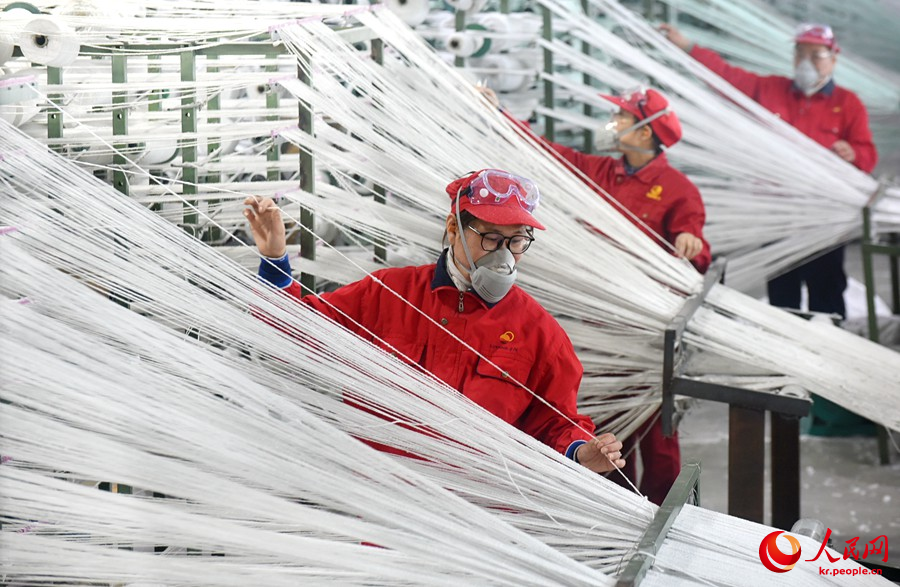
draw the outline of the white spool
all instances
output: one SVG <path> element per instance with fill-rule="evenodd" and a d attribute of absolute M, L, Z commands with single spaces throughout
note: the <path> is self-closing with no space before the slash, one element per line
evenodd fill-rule
<path fill-rule="evenodd" d="M 385 5 L 404 22 L 411 27 L 415 27 L 423 23 L 428 15 L 430 8 L 428 0 L 386 0 Z"/>
<path fill-rule="evenodd" d="M 35 14 L 23 8 L 15 8 L 8 10 L 0 11 L 0 28 L 4 32 L 0 32 L 0 67 L 12 57 L 18 34 L 18 31 L 22 30 L 27 22 L 35 18 Z"/>
<path fill-rule="evenodd" d="M 152 139 L 145 142 L 143 152 L 135 158 L 135 162 L 142 167 L 151 167 L 165 165 L 171 162 L 178 156 L 179 148 L 176 140 L 172 139 Z"/>
<path fill-rule="evenodd" d="M 477 53 L 483 48 L 485 41 L 484 37 L 470 30 L 464 30 L 452 34 L 447 37 L 446 48 L 449 52 L 458 57 L 469 57 Z"/>
<path fill-rule="evenodd" d="M 38 16 L 27 23 L 18 38 L 18 43 L 25 58 L 32 62 L 54 67 L 62 67 L 70 65 L 77 59 L 80 48 L 80 42 L 73 29 L 60 20 L 52 16 Z"/>
<path fill-rule="evenodd" d="M 455 14 L 449 11 L 436 11 L 428 14 L 425 20 L 426 25 L 431 28 L 440 30 L 445 28 L 449 31 L 453 29 L 455 20 Z"/>
<path fill-rule="evenodd" d="M 29 122 L 37 116 L 40 112 L 40 106 L 37 100 L 32 101 L 0 105 L 0 118 L 14 126 L 19 127 Z"/>
<path fill-rule="evenodd" d="M 1 66 L 12 57 L 14 51 L 15 43 L 13 35 L 10 33 L 4 32 L 0 32 L 0 66 Z"/>
<path fill-rule="evenodd" d="M 457 11 L 478 12 L 482 10 L 487 5 L 487 0 L 447 0 L 447 3 Z"/>
<path fill-rule="evenodd" d="M 534 76 L 525 71 L 529 69 L 519 59 L 506 55 L 487 55 L 476 62 L 469 63 L 474 67 L 494 70 L 489 73 L 482 73 L 489 87 L 498 92 L 517 92 L 526 89 L 532 82 Z"/>
<path fill-rule="evenodd" d="M 473 19 L 474 22 L 484 27 L 492 33 L 497 33 L 502 36 L 495 37 L 490 35 L 491 43 L 490 51 L 493 53 L 498 53 L 515 45 L 514 41 L 508 38 L 503 38 L 514 32 L 508 15 L 494 12 L 475 15 Z"/>
<path fill-rule="evenodd" d="M 476 14 L 471 21 L 482 26 L 493 34 L 488 36 L 491 40 L 490 53 L 498 53 L 519 46 L 527 45 L 536 41 L 541 29 L 541 22 L 534 15 L 525 13 L 521 14 L 504 14 L 496 12 Z"/>

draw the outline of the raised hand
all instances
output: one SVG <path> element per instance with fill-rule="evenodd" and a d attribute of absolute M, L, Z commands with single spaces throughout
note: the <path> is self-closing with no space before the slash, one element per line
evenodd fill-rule
<path fill-rule="evenodd" d="M 261 198 L 257 196 L 251 196 L 244 200 L 244 204 L 248 206 L 244 211 L 244 215 L 248 220 L 256 243 L 261 255 L 272 258 L 282 257 L 286 251 L 286 236 L 284 224 L 282 220 L 280 209 L 271 198 Z"/>
<path fill-rule="evenodd" d="M 668 40 L 684 51 L 689 51 L 692 45 L 692 42 L 680 32 L 678 28 L 672 25 L 664 23 L 664 24 L 659 25 L 658 30 L 664 34 Z"/>

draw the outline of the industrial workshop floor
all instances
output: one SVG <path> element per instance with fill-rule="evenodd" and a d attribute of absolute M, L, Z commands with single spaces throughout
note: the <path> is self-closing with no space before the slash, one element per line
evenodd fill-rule
<path fill-rule="evenodd" d="M 801 440 L 801 517 L 818 519 L 833 530 L 833 547 L 843 553 L 845 541 L 859 536 L 860 555 L 864 544 L 880 535 L 888 536 L 889 566 L 900 567 L 900 450 L 895 446 L 891 446 L 891 465 L 879 465 L 877 445 L 875 437 L 825 437 L 802 435 Z M 727 512 L 728 409 L 726 405 L 699 400 L 684 417 L 679 428 L 683 461 L 701 460 L 700 498 L 702 507 L 716 511 Z M 875 258 L 876 290 L 883 299 L 890 300 L 887 259 Z M 862 282 L 860 249 L 858 245 L 850 245 L 846 254 L 846 269 L 849 276 Z M 767 461 L 766 507 L 767 517 L 770 510 L 770 483 Z M 894 445 L 900 444 L 900 434 L 893 433 Z M 767 439 L 766 453 L 768 459 L 769 448 Z M 900 372 L 897 381 L 900 386 Z"/>

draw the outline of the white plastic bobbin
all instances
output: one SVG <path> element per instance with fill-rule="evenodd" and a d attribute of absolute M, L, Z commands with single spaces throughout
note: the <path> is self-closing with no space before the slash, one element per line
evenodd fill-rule
<path fill-rule="evenodd" d="M 32 62 L 53 67 L 64 67 L 73 63 L 78 58 L 80 47 L 80 42 L 74 30 L 58 18 L 51 16 L 38 16 L 27 23 L 18 37 L 18 43 L 25 58 Z"/>

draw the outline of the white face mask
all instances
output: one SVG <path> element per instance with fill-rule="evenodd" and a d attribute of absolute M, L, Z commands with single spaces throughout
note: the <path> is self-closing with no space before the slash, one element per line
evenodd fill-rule
<path fill-rule="evenodd" d="M 463 248 L 469 268 L 469 277 L 472 289 L 485 301 L 492 304 L 500 301 L 509 291 L 514 284 L 517 276 L 515 258 L 509 249 L 504 246 L 497 250 L 491 252 L 474 262 L 463 233 L 463 228 L 460 217 L 459 202 L 459 196 L 457 196 L 456 209 L 458 236 L 461 240 Z"/>
<path fill-rule="evenodd" d="M 670 112 L 666 109 L 656 113 L 638 122 L 632 126 L 622 131 L 617 131 L 617 123 L 613 120 L 611 120 L 594 133 L 594 147 L 599 152 L 614 152 L 624 150 L 654 155 L 655 151 L 631 146 L 622 145 L 620 139 L 629 133 L 649 124 L 653 121 L 662 116 Z"/>
<path fill-rule="evenodd" d="M 793 80 L 796 87 L 806 95 L 809 96 L 815 93 L 825 85 L 828 81 L 830 76 L 820 80 L 820 74 L 810 59 L 805 59 L 796 65 Z"/>
<path fill-rule="evenodd" d="M 476 268 L 469 274 L 473 290 L 485 301 L 491 303 L 497 303 L 507 294 L 516 281 L 517 273 L 515 259 L 510 250 L 504 246 L 483 256 L 474 264 Z M 472 261 L 464 240 L 463 245 L 471 267 Z"/>

